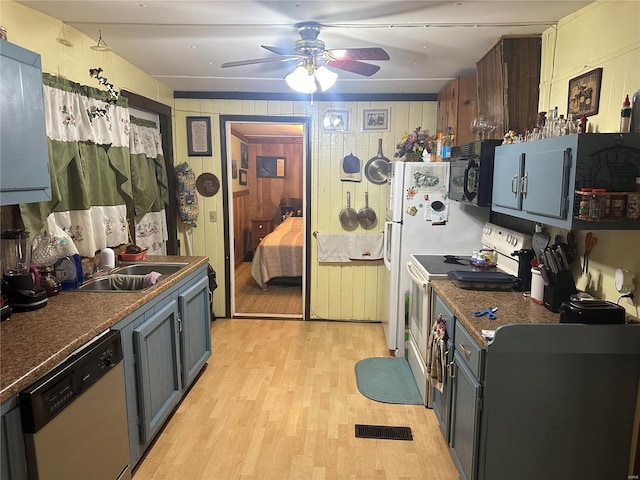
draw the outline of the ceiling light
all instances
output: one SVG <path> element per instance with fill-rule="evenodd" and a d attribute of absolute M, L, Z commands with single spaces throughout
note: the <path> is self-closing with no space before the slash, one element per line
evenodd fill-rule
<path fill-rule="evenodd" d="M 90 47 L 92 50 L 97 51 L 110 51 L 111 49 L 102 38 L 101 34 L 101 30 L 99 30 L 99 39 L 96 45 Z"/>
<path fill-rule="evenodd" d="M 298 92 L 310 94 L 315 92 L 319 86 L 322 91 L 326 91 L 334 84 L 339 75 L 322 65 L 318 66 L 312 61 L 305 59 L 302 63 L 297 66 L 293 71 L 286 75 L 285 79 L 290 88 Z"/>

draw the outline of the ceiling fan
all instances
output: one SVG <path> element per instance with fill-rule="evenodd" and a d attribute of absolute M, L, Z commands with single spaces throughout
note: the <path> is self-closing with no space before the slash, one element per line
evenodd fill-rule
<path fill-rule="evenodd" d="M 223 63 L 222 68 L 232 67 L 271 62 L 296 62 L 296 67 L 301 65 L 309 71 L 314 71 L 322 65 L 366 76 L 370 76 L 376 73 L 381 67 L 366 62 L 362 60 L 389 60 L 390 58 L 386 51 L 378 47 L 373 47 L 338 49 L 326 49 L 323 41 L 318 38 L 321 26 L 315 22 L 304 22 L 295 25 L 301 38 L 293 43 L 293 48 L 285 48 L 261 45 L 265 49 L 280 56 L 278 57 L 261 58 Z"/>

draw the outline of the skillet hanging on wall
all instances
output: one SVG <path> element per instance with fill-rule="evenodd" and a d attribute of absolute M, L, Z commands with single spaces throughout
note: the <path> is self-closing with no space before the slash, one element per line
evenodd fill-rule
<path fill-rule="evenodd" d="M 364 170 L 366 178 L 373 184 L 383 184 L 387 182 L 388 174 L 389 176 L 390 163 L 389 159 L 384 156 L 382 152 L 382 139 L 379 139 L 378 144 L 378 154 L 370 159 L 365 166 Z"/>

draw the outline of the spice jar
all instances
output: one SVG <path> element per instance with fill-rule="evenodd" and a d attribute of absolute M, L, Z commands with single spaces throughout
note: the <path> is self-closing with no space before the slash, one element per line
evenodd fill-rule
<path fill-rule="evenodd" d="M 612 193 L 610 199 L 610 217 L 615 220 L 620 220 L 625 217 L 626 209 L 626 196 L 622 194 L 618 194 Z"/>
<path fill-rule="evenodd" d="M 583 188 L 577 192 L 579 199 L 578 214 L 578 218 L 585 219 L 589 218 L 590 201 L 592 194 L 592 188 Z"/>
<path fill-rule="evenodd" d="M 629 194 L 628 196 L 626 208 L 626 218 L 630 220 L 640 220 L 640 193 L 636 194 Z"/>
<path fill-rule="evenodd" d="M 610 196 L 606 193 L 606 189 L 593 189 L 591 194 L 589 206 L 589 218 L 597 220 L 603 219 L 607 217 L 609 213 L 609 208 Z"/>

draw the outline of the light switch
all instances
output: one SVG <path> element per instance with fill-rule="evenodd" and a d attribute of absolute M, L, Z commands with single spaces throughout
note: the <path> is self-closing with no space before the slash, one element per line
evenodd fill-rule
<path fill-rule="evenodd" d="M 210 222 L 217 222 L 217 211 L 210 211 L 209 214 L 209 218 Z"/>

